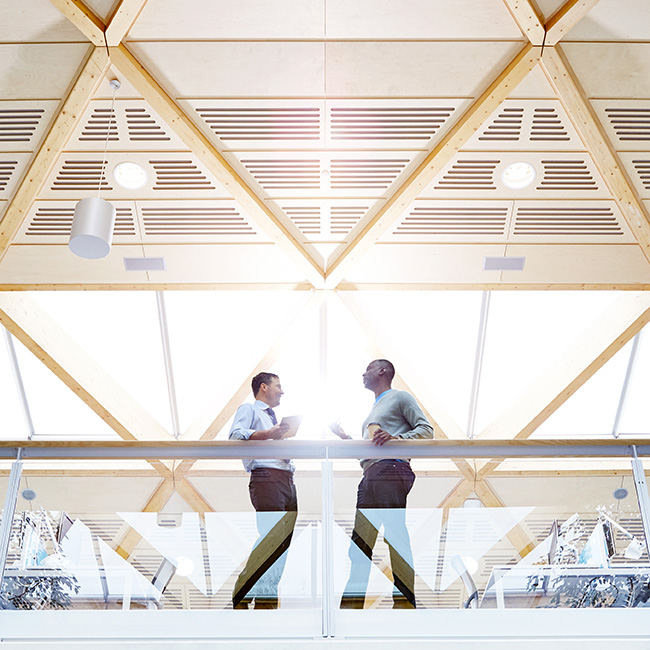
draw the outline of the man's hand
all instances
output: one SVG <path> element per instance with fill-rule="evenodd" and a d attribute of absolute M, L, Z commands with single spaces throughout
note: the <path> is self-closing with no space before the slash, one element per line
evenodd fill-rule
<path fill-rule="evenodd" d="M 280 423 L 273 426 L 267 430 L 259 430 L 254 432 L 249 438 L 255 440 L 276 439 L 281 439 L 288 431 L 290 427 L 289 424 L 284 424 Z"/>
<path fill-rule="evenodd" d="M 343 429 L 338 421 L 329 423 L 328 425 L 331 431 L 341 439 L 352 439 Z"/>
<path fill-rule="evenodd" d="M 383 429 L 379 429 L 374 432 L 372 440 L 375 445 L 380 446 L 384 445 L 388 441 L 393 439 L 392 435 Z"/>

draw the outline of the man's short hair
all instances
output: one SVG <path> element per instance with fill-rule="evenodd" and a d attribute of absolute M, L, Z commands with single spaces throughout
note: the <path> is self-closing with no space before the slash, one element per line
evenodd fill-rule
<path fill-rule="evenodd" d="M 395 375 L 395 369 L 393 364 L 389 360 L 383 359 L 378 359 L 372 362 L 378 364 L 383 368 L 384 368 L 389 379 L 392 381 Z"/>
<path fill-rule="evenodd" d="M 253 395 L 256 397 L 260 389 L 261 384 L 265 384 L 269 385 L 273 379 L 279 379 L 278 375 L 272 373 L 266 372 L 261 372 L 253 378 L 251 383 Z"/>

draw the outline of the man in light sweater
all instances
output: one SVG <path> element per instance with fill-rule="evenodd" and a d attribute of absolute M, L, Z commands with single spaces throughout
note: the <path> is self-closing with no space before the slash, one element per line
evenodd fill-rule
<path fill-rule="evenodd" d="M 358 488 L 355 521 L 349 553 L 352 569 L 341 600 L 341 608 L 363 608 L 372 559 L 372 553 L 380 527 L 384 527 L 384 538 L 389 548 L 394 585 L 393 608 L 415 608 L 413 557 L 405 517 L 406 500 L 416 478 L 407 459 L 362 459 L 361 463 L 363 470 L 363 477 Z M 399 439 L 433 438 L 433 429 L 413 396 L 406 392 L 390 388 L 396 371 L 393 364 L 384 358 L 371 361 L 363 375 L 364 386 L 375 394 L 375 402 L 363 425 L 363 438 L 372 438 L 375 445 L 383 445 L 390 440 Z M 333 427 L 333 431 L 343 438 L 349 437 L 339 428 Z"/>
<path fill-rule="evenodd" d="M 278 587 L 283 571 L 297 516 L 297 496 L 293 479 L 294 465 L 290 459 L 248 459 L 243 461 L 245 469 L 251 474 L 249 485 L 250 498 L 256 512 L 259 537 L 234 587 L 232 599 L 234 609 L 248 609 L 248 604 L 255 598 L 255 609 L 273 609 L 278 607 Z M 234 417 L 229 436 L 230 440 L 262 440 L 281 439 L 289 428 L 288 424 L 278 423 L 273 408 L 278 406 L 283 393 L 278 375 L 262 371 L 252 379 L 252 391 L 256 401 L 252 404 L 244 404 L 239 407 Z"/>

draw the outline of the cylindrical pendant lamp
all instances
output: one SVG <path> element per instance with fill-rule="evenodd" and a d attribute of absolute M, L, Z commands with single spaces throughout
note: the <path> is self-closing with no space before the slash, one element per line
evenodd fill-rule
<path fill-rule="evenodd" d="M 69 243 L 69 248 L 77 256 L 88 259 L 99 259 L 107 256 L 110 251 L 116 217 L 116 209 L 112 204 L 102 198 L 84 198 L 76 204 Z"/>

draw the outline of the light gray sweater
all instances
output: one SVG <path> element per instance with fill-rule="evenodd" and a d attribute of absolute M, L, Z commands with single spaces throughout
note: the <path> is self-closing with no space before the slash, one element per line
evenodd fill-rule
<path fill-rule="evenodd" d="M 434 431 L 414 397 L 407 392 L 393 389 L 386 393 L 375 403 L 363 424 L 362 437 L 368 439 L 367 425 L 371 423 L 378 423 L 382 429 L 390 433 L 393 437 L 406 439 L 427 438 L 434 438 Z M 380 459 L 362 459 L 361 464 L 364 471 Z"/>

